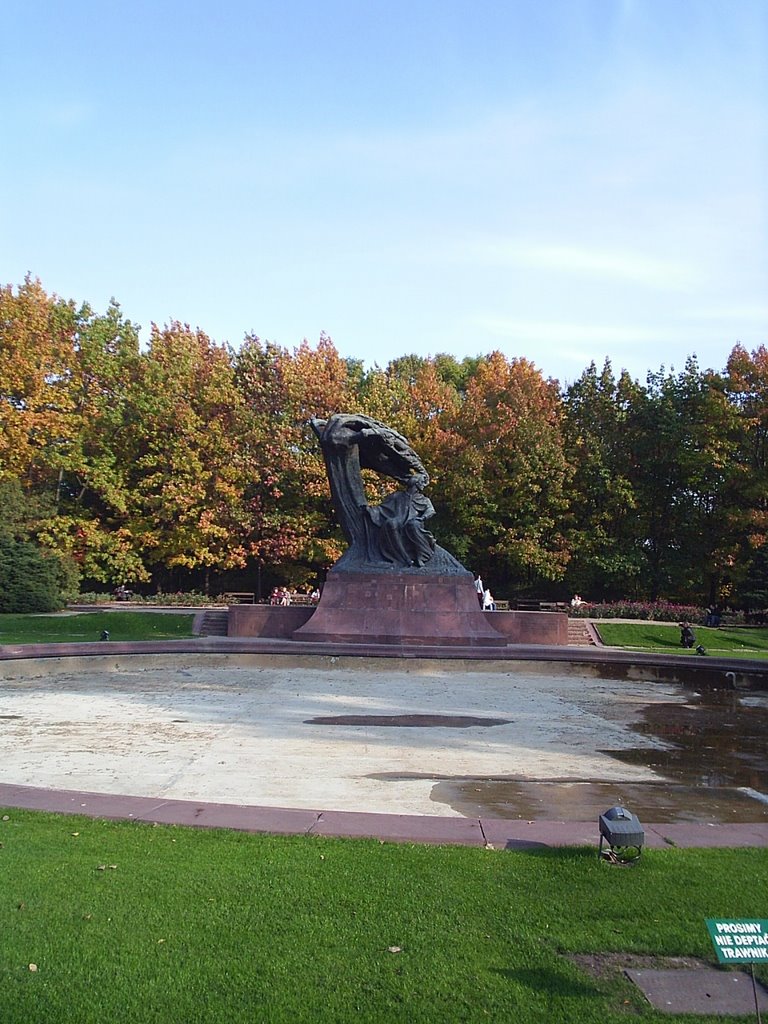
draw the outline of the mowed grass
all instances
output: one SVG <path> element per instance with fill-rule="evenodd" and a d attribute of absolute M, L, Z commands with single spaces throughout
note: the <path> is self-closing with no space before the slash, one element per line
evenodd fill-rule
<path fill-rule="evenodd" d="M 616 623 L 601 622 L 596 625 L 604 642 L 607 646 L 662 653 L 671 653 L 699 657 L 696 652 L 685 649 L 680 646 L 680 628 L 674 624 L 664 625 L 645 623 Z M 696 642 L 704 647 L 708 654 L 730 657 L 768 658 L 768 628 L 756 627 L 743 628 L 735 627 L 712 628 L 693 626 Z"/>
<path fill-rule="evenodd" d="M 192 636 L 193 615 L 188 613 L 161 613 L 126 611 L 82 613 L 67 615 L 22 615 L 0 614 L 0 644 L 53 643 L 99 641 L 103 630 L 109 631 L 111 641 L 135 641 L 155 639 L 174 639 Z"/>
<path fill-rule="evenodd" d="M 599 981 L 580 971 L 566 954 L 610 952 L 699 956 L 715 964 L 705 917 L 764 917 L 768 866 L 765 850 L 648 850 L 635 867 L 614 867 L 598 861 L 595 848 L 511 851 L 387 844 L 376 841 L 270 836 L 147 825 L 7 810 L 0 826 L 0 1019 L 6 1024 L 129 1024 L 215 1022 L 420 1022 L 487 1021 L 626 1022 L 628 1014 L 652 1021 L 665 1021 L 621 975 Z"/>

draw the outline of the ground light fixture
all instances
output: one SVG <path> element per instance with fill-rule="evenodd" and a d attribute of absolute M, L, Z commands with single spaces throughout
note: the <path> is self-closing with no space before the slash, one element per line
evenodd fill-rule
<path fill-rule="evenodd" d="M 614 806 L 600 815 L 598 820 L 600 836 L 599 857 L 615 864 L 627 864 L 639 860 L 644 842 L 644 830 L 637 816 L 623 806 Z"/>

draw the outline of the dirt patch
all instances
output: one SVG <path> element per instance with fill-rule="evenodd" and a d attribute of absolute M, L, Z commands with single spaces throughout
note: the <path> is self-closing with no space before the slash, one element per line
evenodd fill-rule
<path fill-rule="evenodd" d="M 612 981 L 624 977 L 625 970 L 630 969 L 638 970 L 643 969 L 668 970 L 677 969 L 708 969 L 712 965 L 696 957 L 673 957 L 620 953 L 590 953 L 588 954 L 566 954 L 565 958 L 592 977 L 601 980 Z"/>

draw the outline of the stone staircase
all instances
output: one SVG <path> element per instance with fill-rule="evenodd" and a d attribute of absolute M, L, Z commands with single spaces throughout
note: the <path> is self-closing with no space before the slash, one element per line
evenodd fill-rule
<path fill-rule="evenodd" d="M 227 608 L 218 608 L 216 609 L 205 609 L 198 629 L 199 635 L 208 636 L 228 636 L 228 617 L 229 613 Z"/>
<path fill-rule="evenodd" d="M 593 629 L 589 625 L 587 621 L 583 619 L 569 617 L 568 622 L 568 644 L 575 646 L 596 646 L 597 643 Z"/>

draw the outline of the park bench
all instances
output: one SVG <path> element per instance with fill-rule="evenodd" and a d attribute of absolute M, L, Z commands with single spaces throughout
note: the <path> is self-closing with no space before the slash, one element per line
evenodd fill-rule
<path fill-rule="evenodd" d="M 223 597 L 227 604 L 255 604 L 255 594 L 252 592 L 233 592 L 231 593 L 225 593 Z"/>

